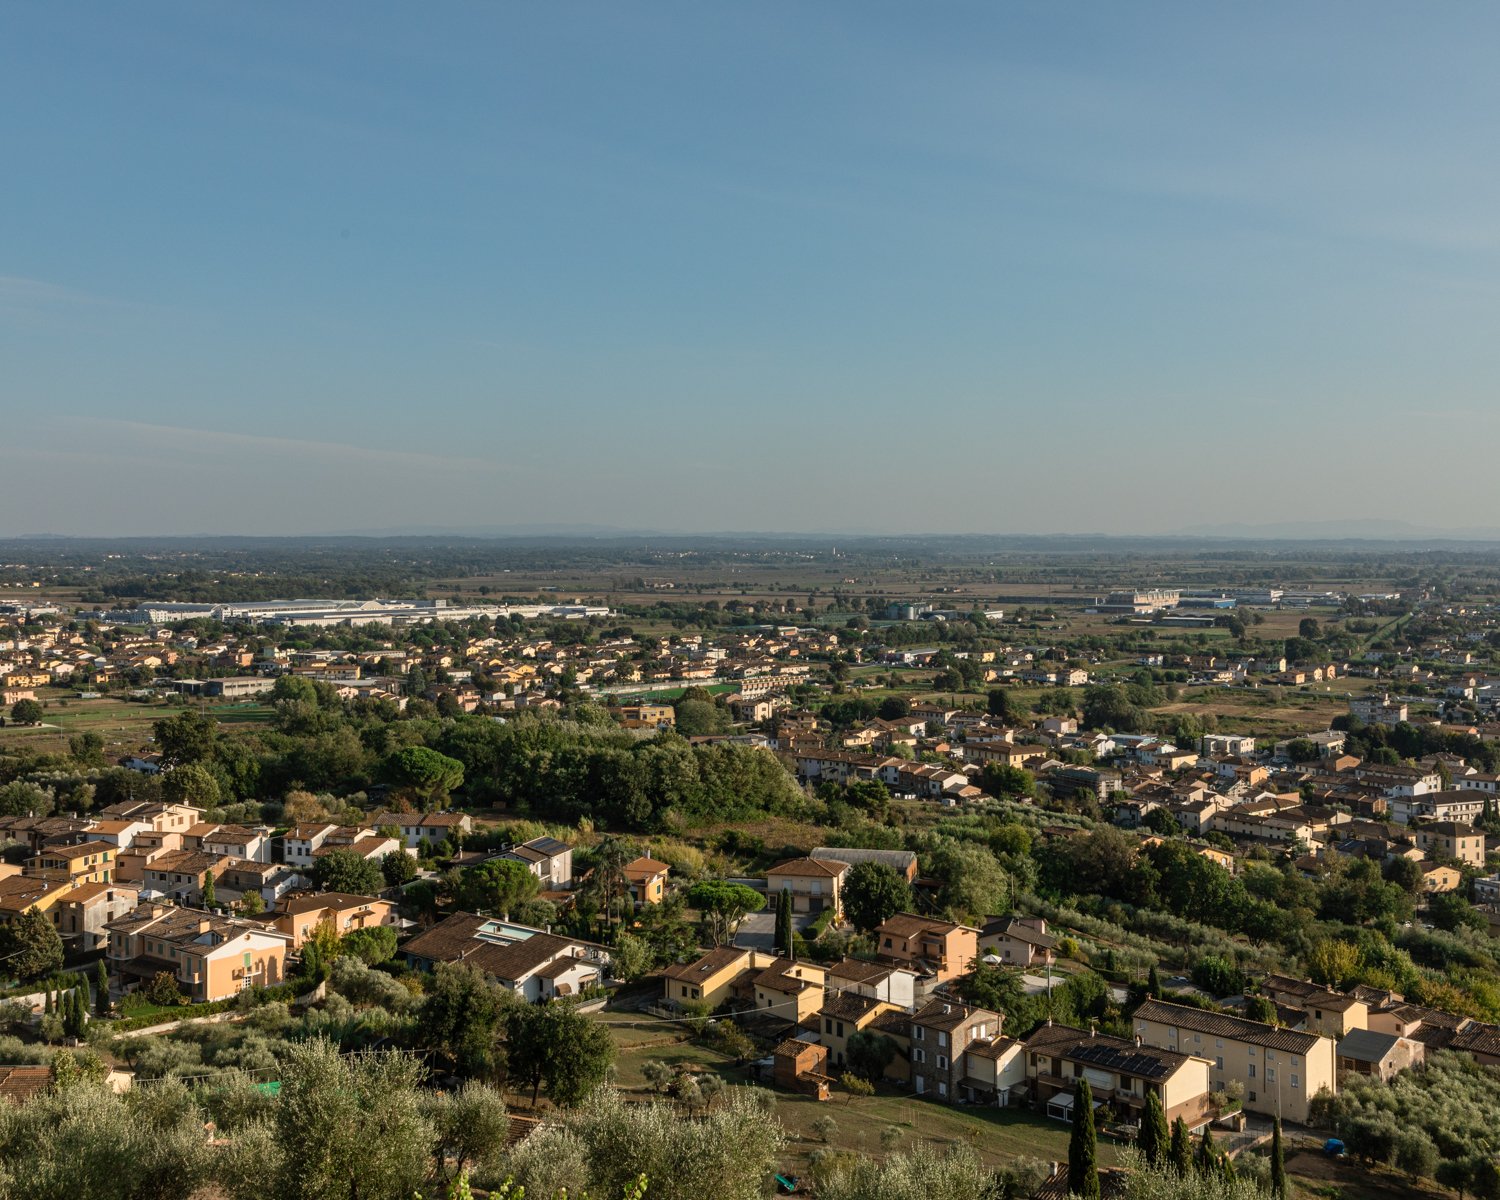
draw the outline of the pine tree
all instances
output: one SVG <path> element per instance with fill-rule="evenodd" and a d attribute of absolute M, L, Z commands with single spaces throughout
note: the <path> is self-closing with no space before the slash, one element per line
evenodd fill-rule
<path fill-rule="evenodd" d="M 1213 1172 L 1216 1166 L 1217 1154 L 1210 1126 L 1205 1126 L 1202 1133 L 1196 1152 L 1194 1166 L 1196 1171 L 1201 1175 L 1207 1175 Z"/>
<path fill-rule="evenodd" d="M 100 959 L 96 964 L 95 977 L 95 1012 L 97 1016 L 104 1017 L 109 1015 L 111 1008 L 108 972 L 104 960 Z"/>
<path fill-rule="evenodd" d="M 1167 1156 L 1171 1136 L 1159 1096 L 1154 1091 L 1149 1093 L 1138 1137 L 1138 1148 L 1149 1165 L 1155 1167 L 1161 1165 Z"/>
<path fill-rule="evenodd" d="M 1075 1086 L 1073 1110 L 1073 1122 L 1069 1145 L 1068 1180 L 1070 1195 L 1081 1197 L 1085 1200 L 1099 1200 L 1100 1188 L 1097 1167 L 1097 1139 L 1093 1110 L 1092 1091 L 1087 1078 L 1079 1078 Z"/>
<path fill-rule="evenodd" d="M 1175 1172 L 1179 1175 L 1185 1176 L 1190 1171 L 1192 1156 L 1191 1138 L 1184 1119 L 1180 1115 L 1173 1124 L 1169 1154 L 1169 1161 Z"/>
<path fill-rule="evenodd" d="M 1270 1184 L 1272 1196 L 1277 1200 L 1285 1200 L 1287 1193 L 1287 1178 L 1285 1164 L 1281 1119 L 1277 1116 L 1273 1123 Z"/>

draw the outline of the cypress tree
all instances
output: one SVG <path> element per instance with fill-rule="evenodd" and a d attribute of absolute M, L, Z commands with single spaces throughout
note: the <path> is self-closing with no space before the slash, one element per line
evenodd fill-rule
<path fill-rule="evenodd" d="M 1173 1124 L 1169 1153 L 1169 1162 L 1178 1175 L 1185 1176 L 1191 1168 L 1192 1151 L 1190 1134 L 1183 1118 L 1179 1116 Z"/>
<path fill-rule="evenodd" d="M 787 957 L 792 957 L 794 948 L 794 930 L 792 900 L 791 892 L 787 889 L 782 889 L 778 903 L 777 930 L 778 951 Z"/>
<path fill-rule="evenodd" d="M 202 889 L 202 902 L 207 909 L 215 906 L 216 899 L 214 875 L 212 869 L 208 869 L 205 873 Z"/>
<path fill-rule="evenodd" d="M 95 977 L 95 1011 L 96 1015 L 103 1017 L 108 1015 L 111 1009 L 108 973 L 104 960 L 100 959 L 96 964 Z"/>
<path fill-rule="evenodd" d="M 1171 1136 L 1159 1096 L 1153 1091 L 1148 1094 L 1147 1103 L 1138 1138 L 1138 1148 L 1149 1165 L 1160 1167 L 1167 1157 Z"/>
<path fill-rule="evenodd" d="M 1147 993 L 1149 997 L 1160 999 L 1162 995 L 1162 988 L 1157 966 L 1153 964 L 1149 972 L 1147 986 Z"/>
<path fill-rule="evenodd" d="M 1287 1193 L 1287 1178 L 1285 1166 L 1281 1118 L 1275 1117 L 1273 1125 L 1270 1184 L 1272 1196 L 1277 1200 L 1285 1200 Z"/>
<path fill-rule="evenodd" d="M 1069 1142 L 1068 1181 L 1070 1195 L 1080 1197 L 1084 1200 L 1099 1200 L 1100 1188 L 1097 1167 L 1097 1138 L 1094 1119 L 1091 1087 L 1087 1079 L 1080 1077 L 1075 1084 L 1072 1129 Z"/>
<path fill-rule="evenodd" d="M 46 990 L 44 1008 L 44 1014 L 51 1015 L 56 1011 L 53 990 L 50 986 Z"/>
<path fill-rule="evenodd" d="M 1196 1151 L 1195 1168 L 1200 1175 L 1206 1175 L 1212 1173 L 1216 1167 L 1217 1152 L 1210 1127 L 1205 1125 Z"/>

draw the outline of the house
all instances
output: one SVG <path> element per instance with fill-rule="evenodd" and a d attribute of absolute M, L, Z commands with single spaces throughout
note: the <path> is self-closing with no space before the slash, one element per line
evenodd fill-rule
<path fill-rule="evenodd" d="M 211 827 L 199 835 L 197 848 L 214 855 L 253 862 L 270 862 L 272 846 L 269 831 L 240 825 L 217 825 Z"/>
<path fill-rule="evenodd" d="M 1036 965 L 1048 965 L 1055 961 L 1057 938 L 1048 932 L 1046 918 L 1009 916 L 990 917 L 980 931 L 978 946 L 981 956 L 995 956 L 1005 965 L 1028 967 Z"/>
<path fill-rule="evenodd" d="M 281 840 L 281 859 L 288 865 L 310 869 L 314 863 L 314 855 L 340 827 L 334 823 L 319 822 L 298 824 L 285 833 Z"/>
<path fill-rule="evenodd" d="M 854 1034 L 867 1031 L 885 1013 L 899 1011 L 895 1006 L 869 996 L 843 992 L 831 992 L 826 995 L 817 1015 L 820 1041 L 829 1050 L 829 1065 L 837 1071 L 847 1067 L 848 1042 Z"/>
<path fill-rule="evenodd" d="M 646 856 L 641 856 L 624 865 L 622 872 L 627 884 L 631 901 L 637 906 L 648 904 L 660 904 L 665 897 L 667 880 L 671 865 Z"/>
<path fill-rule="evenodd" d="M 282 898 L 276 911 L 262 918 L 267 925 L 288 937 L 293 951 L 299 951 L 316 929 L 323 924 L 328 923 L 339 936 L 361 929 L 385 926 L 398 927 L 401 923 L 394 904 L 378 898 L 338 892 L 304 893 Z"/>
<path fill-rule="evenodd" d="M 910 1062 L 913 1087 L 918 1095 L 932 1094 L 941 1099 L 959 1099 L 965 1078 L 965 1055 L 971 1043 L 1000 1037 L 1003 1018 L 996 1013 L 934 996 L 911 1016 Z"/>
<path fill-rule="evenodd" d="M 1132 1018 L 1135 1033 L 1145 1046 L 1208 1058 L 1213 1065 L 1210 1074 L 1213 1091 L 1221 1091 L 1237 1080 L 1245 1089 L 1243 1104 L 1245 1110 L 1306 1124 L 1311 1100 L 1322 1087 L 1337 1092 L 1336 1043 L 1332 1038 L 1174 1004 L 1150 998 L 1138 1007 Z"/>
<path fill-rule="evenodd" d="M 734 947 L 723 947 L 709 951 L 691 963 L 671 965 L 663 969 L 663 999 L 669 1003 L 687 1004 L 705 1003 L 712 1012 L 731 1000 L 733 984 L 747 968 L 754 952 Z"/>
<path fill-rule="evenodd" d="M 181 850 L 163 855 L 146 865 L 143 891 L 184 904 L 201 903 L 205 884 L 210 871 L 217 878 L 234 863 L 232 859 L 199 851 Z"/>
<path fill-rule="evenodd" d="M 934 918 L 921 917 L 910 913 L 897 913 L 882 924 L 877 931 L 877 958 L 909 968 L 920 976 L 929 976 L 940 982 L 945 982 L 967 972 L 978 955 L 979 930 Z"/>
<path fill-rule="evenodd" d="M 110 883 L 113 877 L 113 863 L 119 849 L 112 843 L 94 839 L 73 844 L 47 845 L 27 862 L 27 873 L 40 878 L 66 880 L 72 883 Z"/>
<path fill-rule="evenodd" d="M 51 880 L 21 875 L 0 878 L 0 925 L 11 925 L 23 914 L 33 908 L 48 915 L 55 925 L 60 924 L 60 916 L 52 910 L 58 901 L 73 890 L 73 886 L 68 880 Z"/>
<path fill-rule="evenodd" d="M 609 953 L 604 947 L 501 920 L 458 912 L 408 941 L 402 949 L 408 964 L 429 971 L 439 962 L 468 962 L 495 978 L 497 982 L 526 1001 L 537 1002 L 580 993 L 602 983 L 609 964 Z"/>
<path fill-rule="evenodd" d="M 55 924 L 68 950 L 73 953 L 89 953 L 105 949 L 108 938 L 107 925 L 137 908 L 139 897 L 138 890 L 132 886 L 116 883 L 88 882 L 79 884 L 58 898 L 53 908 Z"/>
<path fill-rule="evenodd" d="M 827 1046 L 791 1037 L 778 1044 L 773 1052 L 773 1080 L 778 1087 L 807 1094 L 820 1101 L 830 1099 L 829 1085 L 832 1079 L 827 1072 L 829 1053 Z"/>
<path fill-rule="evenodd" d="M 1087 1079 L 1097 1104 L 1113 1104 L 1127 1122 L 1140 1123 L 1150 1095 L 1155 1094 L 1171 1125 L 1180 1117 L 1191 1131 L 1209 1123 L 1215 1115 L 1210 1095 L 1210 1060 L 1202 1055 L 1171 1051 L 1145 1045 L 1139 1037 L 1132 1041 L 1049 1023 L 1037 1028 L 1024 1042 L 1026 1076 L 1031 1084 L 1033 1101 L 1050 1117 L 1071 1121 L 1077 1079 Z"/>
<path fill-rule="evenodd" d="M 193 1002 L 210 1002 L 229 998 L 252 987 L 277 985 L 286 978 L 285 962 L 290 939 L 257 923 L 216 916 L 197 909 L 152 903 L 140 905 L 134 911 L 108 924 L 107 963 L 128 987 L 151 980 L 162 971 L 175 977 L 181 989 Z"/>
<path fill-rule="evenodd" d="M 917 978 L 915 973 L 909 969 L 849 958 L 845 958 L 827 968 L 825 985 L 830 995 L 837 993 L 849 993 L 881 1001 L 907 1011 L 913 1008 L 916 1000 Z"/>
<path fill-rule="evenodd" d="M 818 914 L 831 907 L 836 921 L 842 921 L 842 882 L 850 867 L 849 863 L 840 860 L 805 857 L 785 861 L 767 870 L 767 892 L 772 901 L 784 890 L 791 892 L 793 912 Z"/>
<path fill-rule="evenodd" d="M 414 813 L 381 812 L 371 822 L 378 828 L 398 827 L 406 849 L 428 850 L 446 839 L 452 844 L 457 844 L 472 831 L 472 819 L 467 813 L 446 812 Z"/>
<path fill-rule="evenodd" d="M 675 727 L 675 710 L 673 706 L 662 704 L 639 704 L 637 705 L 623 705 L 611 710 L 616 719 L 627 729 L 642 729 L 658 731 Z"/>
<path fill-rule="evenodd" d="M 887 850 L 823 847 L 816 847 L 808 856 L 816 860 L 844 862 L 852 866 L 865 862 L 875 862 L 889 867 L 909 883 L 916 880 L 918 866 L 916 852 L 904 850 Z"/>
<path fill-rule="evenodd" d="M 756 1013 L 793 1024 L 809 1022 L 821 1007 L 826 979 L 826 971 L 816 964 L 799 962 L 785 957 L 779 957 L 754 974 L 750 981 L 753 991 L 753 1003 Z"/>
<path fill-rule="evenodd" d="M 1469 866 L 1483 866 L 1485 861 L 1485 835 L 1470 825 L 1455 821 L 1444 820 L 1418 823 L 1414 829 L 1416 843 L 1430 858 L 1455 860 Z"/>
<path fill-rule="evenodd" d="M 1366 1029 L 1353 1029 L 1338 1042 L 1336 1053 L 1337 1068 L 1340 1073 L 1351 1072 L 1375 1077 L 1388 1084 L 1399 1071 L 1423 1065 L 1425 1058 L 1425 1046 L 1420 1042 L 1392 1034 Z"/>
<path fill-rule="evenodd" d="M 215 876 L 215 891 L 218 902 L 241 900 L 248 894 L 256 893 L 267 906 L 273 905 L 285 894 L 304 884 L 301 876 L 284 864 L 237 859 L 232 861 L 222 874 Z"/>
<path fill-rule="evenodd" d="M 542 890 L 563 890 L 572 888 L 573 877 L 572 847 L 558 839 L 544 836 L 511 847 L 502 853 L 499 857 L 522 862 L 539 878 Z"/>

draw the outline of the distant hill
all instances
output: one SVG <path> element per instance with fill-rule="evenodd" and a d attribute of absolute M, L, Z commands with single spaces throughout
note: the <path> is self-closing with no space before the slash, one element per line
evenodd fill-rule
<path fill-rule="evenodd" d="M 1237 523 L 1192 526 L 1175 531 L 1177 536 L 1261 540 L 1344 540 L 1351 539 L 1381 541 L 1500 541 L 1500 527 L 1441 528 L 1416 525 L 1405 521 L 1370 518 L 1366 519 L 1348 519 L 1312 520 L 1259 524 Z"/>

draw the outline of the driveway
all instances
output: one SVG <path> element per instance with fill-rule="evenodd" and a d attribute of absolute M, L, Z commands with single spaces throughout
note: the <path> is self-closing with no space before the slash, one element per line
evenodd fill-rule
<path fill-rule="evenodd" d="M 747 916 L 741 923 L 734 939 L 734 944 L 740 947 L 772 952 L 775 946 L 776 914 L 774 910 L 764 910 Z M 803 933 L 816 919 L 815 915 L 805 914 L 794 914 L 793 921 L 795 930 Z"/>

